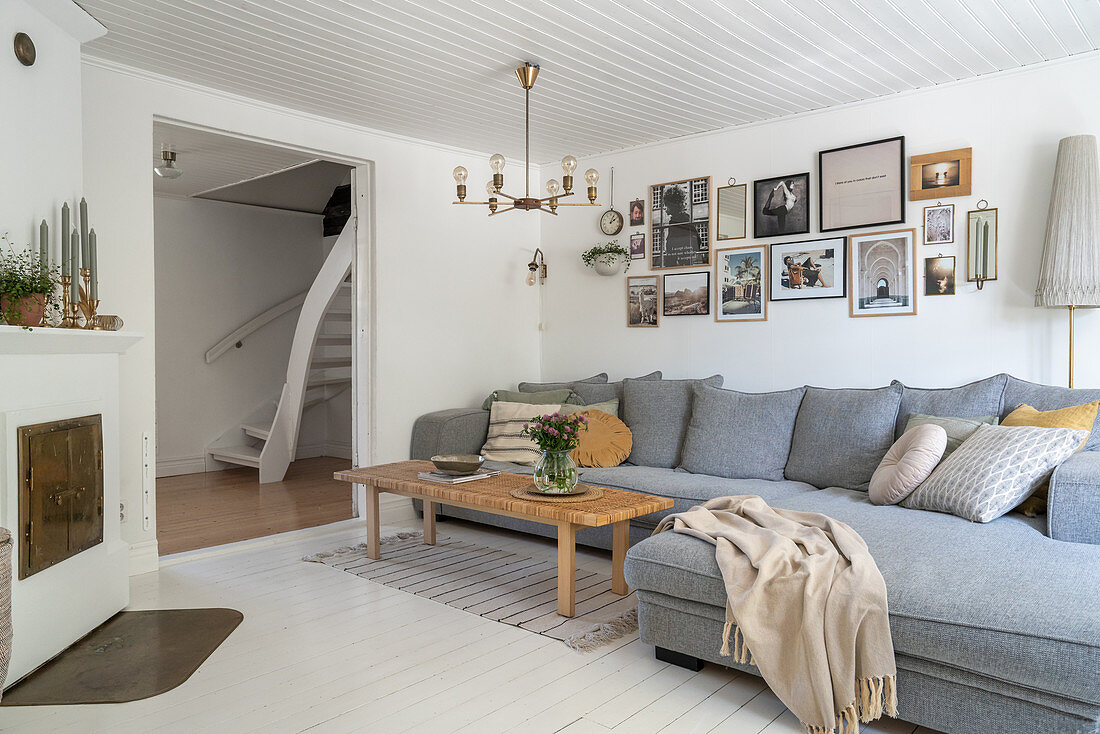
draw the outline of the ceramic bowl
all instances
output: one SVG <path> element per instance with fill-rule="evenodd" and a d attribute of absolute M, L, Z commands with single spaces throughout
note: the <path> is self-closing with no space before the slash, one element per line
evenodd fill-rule
<path fill-rule="evenodd" d="M 430 458 L 438 471 L 448 474 L 456 475 L 471 474 L 477 472 L 484 462 L 484 457 L 474 454 L 459 454 L 455 455 L 437 455 Z"/>

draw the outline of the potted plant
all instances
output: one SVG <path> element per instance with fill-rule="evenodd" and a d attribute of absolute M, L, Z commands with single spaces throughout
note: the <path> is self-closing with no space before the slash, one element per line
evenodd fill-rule
<path fill-rule="evenodd" d="M 629 270 L 631 260 L 629 251 L 617 244 L 617 240 L 612 240 L 606 244 L 596 245 L 582 253 L 582 260 L 586 266 L 594 268 L 598 274 L 605 276 L 611 276 L 618 273 L 621 266 L 625 264 L 624 272 Z"/>
<path fill-rule="evenodd" d="M 546 494 L 570 494 L 578 482 L 577 467 L 570 454 L 580 443 L 580 431 L 588 431 L 588 419 L 579 412 L 567 415 L 556 412 L 539 416 L 523 426 L 522 435 L 527 436 L 539 446 L 543 453 L 534 470 L 533 482 L 537 490 Z"/>
<path fill-rule="evenodd" d="M 17 251 L 11 247 L 5 235 L 2 239 L 9 244 L 8 252 L 0 254 L 0 316 L 10 325 L 17 325 L 26 328 L 40 325 L 48 309 L 60 310 L 54 295 L 59 283 L 57 268 L 42 260 L 37 252 L 29 248 Z"/>

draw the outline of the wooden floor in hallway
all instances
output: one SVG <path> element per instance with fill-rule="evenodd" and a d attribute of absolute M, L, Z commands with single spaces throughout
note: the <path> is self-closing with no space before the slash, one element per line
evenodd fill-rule
<path fill-rule="evenodd" d="M 162 556 L 338 522 L 352 517 L 352 485 L 332 479 L 333 472 L 351 467 L 349 460 L 329 457 L 319 457 L 293 461 L 283 482 L 260 485 L 257 469 L 245 468 L 159 478 L 156 483 L 157 499 L 157 534 L 159 551 Z"/>
<path fill-rule="evenodd" d="M 555 640 L 483 618 L 322 565 L 303 562 L 301 556 L 365 540 L 357 519 L 322 529 L 300 531 L 273 545 L 264 540 L 226 553 L 205 552 L 169 559 L 161 570 L 131 579 L 132 609 L 227 606 L 244 612 L 244 622 L 187 682 L 166 694 L 119 705 L 0 708 L 0 731 L 13 734 L 168 734 L 392 732 L 494 734 L 501 732 L 540 734 L 642 733 L 801 734 L 800 725 L 759 678 L 709 664 L 698 674 L 658 661 L 635 633 L 589 654 L 576 653 Z M 451 521 L 439 524 L 440 534 L 541 558 L 556 558 L 553 541 Z M 862 727 L 863 734 L 933 734 L 910 723 L 885 719 Z M 578 548 L 578 568 L 609 572 L 609 554 Z"/>

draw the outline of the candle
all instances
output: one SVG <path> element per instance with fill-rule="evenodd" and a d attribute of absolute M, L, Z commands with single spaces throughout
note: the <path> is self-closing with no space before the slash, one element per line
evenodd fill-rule
<path fill-rule="evenodd" d="M 989 273 L 989 223 L 987 219 L 983 224 L 983 266 L 983 277 L 988 277 Z"/>
<path fill-rule="evenodd" d="M 71 261 L 72 255 L 69 238 L 68 234 L 70 230 L 70 221 L 69 204 L 64 202 L 61 212 L 61 226 L 60 235 L 62 251 L 61 255 L 62 259 L 62 275 L 71 275 Z"/>
<path fill-rule="evenodd" d="M 90 299 L 94 301 L 99 299 L 98 288 L 97 244 L 96 234 L 93 228 L 89 232 L 90 266 Z"/>
<path fill-rule="evenodd" d="M 49 251 L 48 238 L 48 226 L 46 221 L 44 218 L 40 225 L 40 257 L 43 270 L 48 266 Z"/>
<path fill-rule="evenodd" d="M 85 268 L 89 267 L 89 260 L 90 256 L 89 249 L 89 228 L 87 204 L 86 200 L 82 198 L 79 205 L 80 221 L 80 267 Z"/>
<path fill-rule="evenodd" d="M 79 292 L 79 285 L 80 279 L 79 268 L 72 268 L 72 275 L 70 287 L 70 299 L 73 304 L 78 303 L 80 299 Z M 74 258 L 77 251 L 80 245 L 79 235 L 76 229 L 73 229 L 71 236 L 70 256 Z"/>

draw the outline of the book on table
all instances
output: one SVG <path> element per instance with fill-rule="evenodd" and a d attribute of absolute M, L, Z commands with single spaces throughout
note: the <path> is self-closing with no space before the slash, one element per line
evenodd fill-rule
<path fill-rule="evenodd" d="M 500 475 L 500 471 L 484 469 L 480 469 L 476 472 L 471 474 L 461 475 L 452 475 L 439 472 L 419 472 L 417 477 L 421 480 L 444 484 L 456 484 L 468 482 Z"/>

